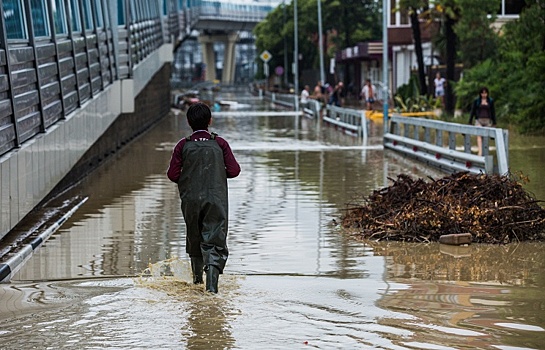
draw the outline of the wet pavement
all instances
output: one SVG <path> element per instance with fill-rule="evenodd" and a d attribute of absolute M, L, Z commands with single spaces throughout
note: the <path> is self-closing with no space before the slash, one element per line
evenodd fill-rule
<path fill-rule="evenodd" d="M 310 119 L 291 116 L 227 116 L 214 118 L 211 128 L 229 141 L 242 168 L 241 176 L 229 181 L 230 207 L 229 240 L 230 256 L 216 296 L 205 293 L 202 286 L 191 285 L 188 258 L 185 253 L 185 229 L 176 186 L 164 176 L 172 150 L 177 140 L 191 133 L 183 115 L 174 113 L 122 151 L 67 195 L 88 199 L 41 248 L 34 253 L 9 284 L 0 285 L 0 349 L 58 348 L 175 349 L 512 349 L 544 349 L 545 340 L 545 245 L 537 242 L 502 246 L 474 245 L 467 247 L 453 247 L 436 244 L 415 244 L 362 242 L 342 232 L 336 224 L 346 204 L 390 183 L 399 173 L 437 177 L 443 175 L 382 149 L 381 124 L 372 126 L 368 144 Z M 520 140 L 511 143 L 520 155 L 511 156 L 512 164 L 522 164 L 521 157 L 542 157 Z M 256 110 L 272 109 L 269 103 L 236 97 Z M 535 171 L 543 173 L 543 165 Z"/>

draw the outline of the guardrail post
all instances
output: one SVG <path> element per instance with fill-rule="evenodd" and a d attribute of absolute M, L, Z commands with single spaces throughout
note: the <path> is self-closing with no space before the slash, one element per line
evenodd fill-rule
<path fill-rule="evenodd" d="M 506 174 L 508 171 L 508 161 L 507 156 L 508 152 L 507 147 L 507 142 L 504 143 L 504 137 L 508 132 L 502 133 L 502 129 L 496 129 L 495 134 L 496 132 L 496 138 L 495 138 L 498 162 L 498 171 L 500 175 Z M 506 136 L 505 140 L 507 140 Z"/>

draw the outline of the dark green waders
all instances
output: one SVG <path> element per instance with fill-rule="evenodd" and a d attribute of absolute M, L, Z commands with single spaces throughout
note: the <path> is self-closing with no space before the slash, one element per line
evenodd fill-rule
<path fill-rule="evenodd" d="M 183 162 L 181 175 L 178 184 L 180 196 L 182 202 L 181 207 L 186 225 L 186 251 L 191 258 L 194 283 L 203 283 L 202 270 L 206 271 L 206 290 L 214 293 L 218 293 L 218 284 L 219 274 L 222 274 L 228 257 L 227 238 L 228 216 L 228 199 L 227 180 L 222 150 L 214 139 L 203 141 L 187 141 L 183 148 L 182 153 Z"/>

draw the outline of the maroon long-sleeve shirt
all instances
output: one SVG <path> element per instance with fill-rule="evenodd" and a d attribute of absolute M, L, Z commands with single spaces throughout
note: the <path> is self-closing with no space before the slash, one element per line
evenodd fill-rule
<path fill-rule="evenodd" d="M 219 136 L 216 136 L 216 140 L 223 152 L 227 178 L 233 178 L 239 175 L 241 169 L 233 154 L 231 149 L 227 141 Z M 187 141 L 186 138 L 182 138 L 176 145 L 172 154 L 169 167 L 167 171 L 167 175 L 170 180 L 177 184 L 182 170 L 182 149 Z M 190 136 L 192 141 L 207 140 L 211 138 L 211 134 L 206 130 L 197 130 Z"/>

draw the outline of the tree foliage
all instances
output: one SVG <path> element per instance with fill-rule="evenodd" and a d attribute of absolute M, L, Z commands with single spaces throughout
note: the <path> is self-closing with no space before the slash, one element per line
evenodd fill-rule
<path fill-rule="evenodd" d="M 489 87 L 492 96 L 496 101 L 497 114 L 500 122 L 516 124 L 522 132 L 545 132 L 545 85 L 542 80 L 545 75 L 545 0 L 530 1 L 517 20 L 505 24 L 498 38 L 498 50 L 497 55 L 465 71 L 463 80 L 458 83 L 456 91 L 460 102 L 465 100 L 464 104 L 477 96 L 478 86 L 485 85 Z"/>
<path fill-rule="evenodd" d="M 465 69 L 469 69 L 477 64 L 495 56 L 497 44 L 497 34 L 494 30 L 492 25 L 496 18 L 495 13 L 501 5 L 501 0 L 457 0 L 460 10 L 460 19 L 456 24 L 454 29 L 459 41 L 459 58 Z"/>
<path fill-rule="evenodd" d="M 381 17 L 378 9 L 380 4 L 372 0 L 321 0 L 324 58 L 326 62 L 333 58 L 336 52 L 364 41 L 377 40 L 381 39 Z M 293 61 L 294 43 L 294 5 L 292 1 L 279 6 L 268 15 L 266 19 L 258 24 L 254 30 L 257 52 L 268 50 L 272 56 L 269 67 L 284 66 L 284 54 L 287 54 L 288 68 L 291 77 L 291 65 Z M 300 56 L 299 65 L 299 71 L 319 68 L 319 43 L 317 0 L 298 0 L 298 51 Z"/>

